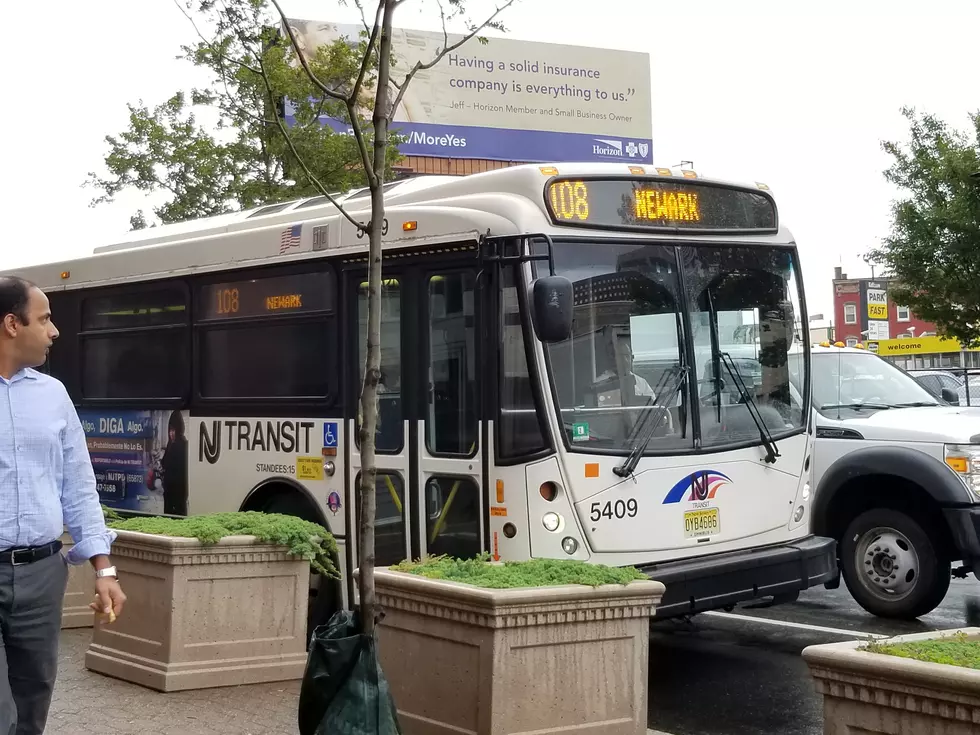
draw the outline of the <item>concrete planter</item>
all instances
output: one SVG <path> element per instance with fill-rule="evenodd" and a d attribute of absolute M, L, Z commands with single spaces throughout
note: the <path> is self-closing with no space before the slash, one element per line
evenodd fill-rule
<path fill-rule="evenodd" d="M 645 581 L 594 588 L 580 585 L 503 590 L 487 589 L 380 569 L 376 571 L 377 600 L 385 616 L 378 630 L 379 653 L 405 735 L 457 735 L 462 732 L 484 735 L 538 732 L 596 735 L 646 735 L 649 621 L 666 588 L 659 582 Z"/>
<path fill-rule="evenodd" d="M 161 691 L 171 691 L 301 679 L 306 661 L 306 624 L 310 567 L 307 561 L 290 555 L 283 547 L 260 542 L 253 536 L 229 536 L 210 546 L 191 538 L 178 538 L 119 530 L 111 552 L 128 599 L 122 616 L 111 624 L 96 623 L 84 663 L 88 669 Z"/>
<path fill-rule="evenodd" d="M 828 735 L 965 735 L 980 732 L 980 671 L 951 665 L 931 663 L 857 650 L 863 641 L 848 642 L 810 646 L 802 652 L 824 702 L 824 732 Z M 957 632 L 953 630 L 901 636 L 888 639 L 889 644 L 934 639 Z M 980 628 L 963 628 L 970 638 L 980 638 Z"/>
<path fill-rule="evenodd" d="M 94 597 L 95 574 L 92 565 L 87 562 L 79 566 L 70 565 L 66 592 L 63 603 L 62 624 L 62 629 L 66 629 L 92 627 L 94 623 L 94 612 L 88 607 Z M 71 535 L 66 531 L 61 538 L 63 546 L 62 554 L 67 554 L 74 544 Z"/>

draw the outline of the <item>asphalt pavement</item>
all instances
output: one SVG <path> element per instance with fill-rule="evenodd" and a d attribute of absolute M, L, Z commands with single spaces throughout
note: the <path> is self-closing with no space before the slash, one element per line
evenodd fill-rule
<path fill-rule="evenodd" d="M 886 636 L 955 628 L 980 623 L 980 582 L 972 578 L 953 581 L 944 603 L 928 616 L 912 622 L 882 620 L 867 613 L 854 602 L 843 583 L 838 590 L 815 589 L 805 592 L 796 602 L 777 606 L 740 606 L 731 613 L 717 612 L 704 613 L 687 620 L 667 620 L 651 625 L 648 727 L 677 735 L 823 735 L 822 705 L 800 653 L 807 645 L 865 638 L 871 635 Z"/>

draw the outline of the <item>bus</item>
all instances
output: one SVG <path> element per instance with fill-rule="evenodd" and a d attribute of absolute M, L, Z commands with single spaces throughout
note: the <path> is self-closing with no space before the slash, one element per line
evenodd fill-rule
<path fill-rule="evenodd" d="M 381 378 L 377 435 L 377 565 L 442 554 L 468 559 L 488 552 L 494 560 L 549 558 L 638 567 L 667 586 L 657 618 L 693 614 L 762 598 L 781 603 L 838 578 L 835 541 L 809 533 L 813 432 L 808 335 L 793 326 L 807 323 L 799 255 L 767 186 L 705 179 L 690 171 L 625 164 L 522 165 L 468 176 L 420 176 L 387 183 L 383 246 Z M 321 523 L 338 540 L 340 583 L 317 586 L 312 615 L 322 616 L 356 601 L 351 571 L 357 567 L 358 407 L 367 325 L 367 239 L 322 196 L 133 232 L 86 257 L 16 270 L 47 292 L 61 334 L 44 369 L 66 384 L 83 422 L 103 504 L 128 513 L 182 515 L 241 510 L 286 513 Z M 370 219 L 370 193 L 357 189 L 338 198 L 359 222 Z M 791 369 L 800 371 L 802 391 L 790 390 Z M 757 369 L 745 370 L 746 356 L 758 356 Z"/>

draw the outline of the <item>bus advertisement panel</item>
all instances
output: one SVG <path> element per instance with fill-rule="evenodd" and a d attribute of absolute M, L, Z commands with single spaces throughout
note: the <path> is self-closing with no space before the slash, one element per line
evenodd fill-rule
<path fill-rule="evenodd" d="M 184 432 L 185 418 L 180 411 L 150 410 L 79 409 L 78 414 L 85 434 L 101 502 L 111 508 L 155 514 L 164 513 L 186 515 L 187 476 L 187 439 Z"/>

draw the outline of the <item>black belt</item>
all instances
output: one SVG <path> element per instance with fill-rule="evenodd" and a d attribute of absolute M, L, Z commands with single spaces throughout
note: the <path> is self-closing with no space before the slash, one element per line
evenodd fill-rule
<path fill-rule="evenodd" d="M 62 543 L 59 539 L 54 541 L 40 546 L 11 548 L 0 551 L 0 564 L 23 565 L 39 561 L 59 552 L 62 548 Z"/>

